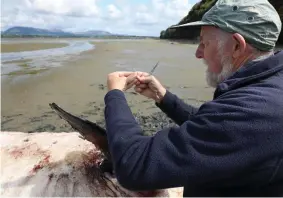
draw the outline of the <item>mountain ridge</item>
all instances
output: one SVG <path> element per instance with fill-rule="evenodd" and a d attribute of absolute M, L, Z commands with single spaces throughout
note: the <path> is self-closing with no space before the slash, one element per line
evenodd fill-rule
<path fill-rule="evenodd" d="M 100 30 L 90 30 L 82 32 L 69 32 L 58 29 L 54 29 L 54 30 L 38 28 L 33 27 L 19 26 L 14 26 L 0 33 L 7 36 L 14 36 L 18 35 L 25 36 L 58 36 L 56 37 L 65 36 L 95 36 L 112 35 L 114 35 L 109 32 Z"/>

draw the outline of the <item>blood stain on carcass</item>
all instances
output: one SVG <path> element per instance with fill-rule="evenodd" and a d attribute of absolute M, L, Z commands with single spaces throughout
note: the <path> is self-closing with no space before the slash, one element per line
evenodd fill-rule
<path fill-rule="evenodd" d="M 48 155 L 43 158 L 45 159 L 40 160 L 38 164 L 34 165 L 33 170 L 32 168 L 31 173 L 33 173 L 33 174 L 37 172 L 39 170 L 46 166 L 50 163 L 49 158 L 50 160 L 50 155 Z"/>

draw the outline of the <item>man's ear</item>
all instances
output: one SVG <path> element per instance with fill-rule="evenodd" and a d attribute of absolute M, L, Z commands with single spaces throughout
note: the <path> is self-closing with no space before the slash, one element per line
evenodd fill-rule
<path fill-rule="evenodd" d="M 234 41 L 233 44 L 233 58 L 235 59 L 242 55 L 242 53 L 243 55 L 246 49 L 246 45 L 247 45 L 245 40 L 244 37 L 237 33 L 236 33 L 232 35 Z"/>

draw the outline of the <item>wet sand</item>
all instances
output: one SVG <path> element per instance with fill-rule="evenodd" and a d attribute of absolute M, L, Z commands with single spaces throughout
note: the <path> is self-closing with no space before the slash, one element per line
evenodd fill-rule
<path fill-rule="evenodd" d="M 1 130 L 30 132 L 39 131 L 73 131 L 66 122 L 59 118 L 51 109 L 48 104 L 54 102 L 64 109 L 76 115 L 90 120 L 96 122 L 102 123 L 104 119 L 104 97 L 107 92 L 106 79 L 108 73 L 121 70 L 132 71 L 150 71 L 158 60 L 159 64 L 154 74 L 169 90 L 190 104 L 198 106 L 212 98 L 213 93 L 213 89 L 208 87 L 205 80 L 205 72 L 206 68 L 201 61 L 197 60 L 194 56 L 196 45 L 157 40 L 124 40 L 116 41 L 107 40 L 103 41 L 92 41 L 96 48 L 73 56 L 72 59 L 64 61 L 63 66 L 56 68 L 51 68 L 39 74 L 30 75 L 22 80 L 16 80 L 14 75 L 2 81 L 2 87 Z M 155 105 L 153 101 L 134 93 L 132 89 L 126 92 L 126 96 L 131 109 L 133 113 L 146 116 L 161 112 Z"/>
<path fill-rule="evenodd" d="M 1 43 L 1 53 L 17 52 L 26 51 L 33 51 L 37 50 L 48 49 L 64 47 L 68 45 L 67 43 L 31 43 L 15 43 L 11 44 Z"/>

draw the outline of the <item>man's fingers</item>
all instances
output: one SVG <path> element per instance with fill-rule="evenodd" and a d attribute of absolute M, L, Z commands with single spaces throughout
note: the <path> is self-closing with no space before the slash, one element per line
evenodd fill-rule
<path fill-rule="evenodd" d="M 133 73 L 132 74 L 128 76 L 126 80 L 127 84 L 134 82 L 133 81 L 137 82 L 138 80 L 137 79 L 137 75 L 135 72 Z"/>
<path fill-rule="evenodd" d="M 137 83 L 138 79 L 136 77 L 136 73 L 133 73 L 127 77 L 126 82 L 126 89 L 129 89 Z"/>
<path fill-rule="evenodd" d="M 142 83 L 150 83 L 152 80 L 153 79 L 152 76 L 141 76 L 143 77 L 137 76 L 137 79 Z"/>
<path fill-rule="evenodd" d="M 129 89 L 134 86 L 137 80 L 136 78 L 135 80 L 134 80 L 126 85 L 126 89 Z"/>
<path fill-rule="evenodd" d="M 148 85 L 146 84 L 138 84 L 140 85 L 136 85 L 136 87 L 144 89 L 144 88 L 148 88 Z"/>
<path fill-rule="evenodd" d="M 150 74 L 146 72 L 134 71 L 121 71 L 117 72 L 112 72 L 114 73 L 118 73 L 119 77 L 127 77 L 135 73 L 136 75 L 141 77 L 144 76 L 149 76 Z"/>
<path fill-rule="evenodd" d="M 137 76 L 142 77 L 149 76 L 150 74 L 146 72 L 137 72 Z"/>
<path fill-rule="evenodd" d="M 135 86 L 134 90 L 139 93 L 140 93 L 144 90 L 142 88 L 136 87 Z"/>
<path fill-rule="evenodd" d="M 119 73 L 119 77 L 129 77 L 129 76 L 134 74 L 138 72 L 132 72 L 122 71 L 120 72 Z"/>

